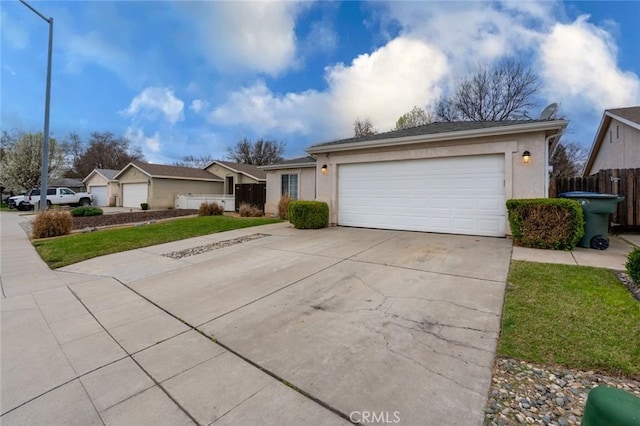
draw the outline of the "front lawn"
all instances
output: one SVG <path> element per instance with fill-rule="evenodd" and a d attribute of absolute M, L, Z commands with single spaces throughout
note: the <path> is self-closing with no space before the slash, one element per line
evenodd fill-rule
<path fill-rule="evenodd" d="M 225 231 L 280 222 L 280 219 L 260 218 L 248 218 L 225 216 L 204 216 L 182 219 L 177 219 L 167 222 L 117 229 L 105 230 L 89 233 L 72 235 L 51 239 L 34 241 L 34 245 L 39 254 L 51 268 L 57 268 L 99 256 L 164 243 Z"/>
<path fill-rule="evenodd" d="M 640 304 L 610 270 L 598 268 L 512 261 L 505 301 L 499 355 L 549 365 L 560 365 L 570 368 L 599 371 L 613 375 L 623 375 L 640 380 Z"/>

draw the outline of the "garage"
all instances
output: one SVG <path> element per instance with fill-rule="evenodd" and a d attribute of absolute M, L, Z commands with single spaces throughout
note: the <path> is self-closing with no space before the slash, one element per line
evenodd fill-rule
<path fill-rule="evenodd" d="M 490 236 L 505 236 L 506 213 L 505 204 L 505 154 L 495 154 L 393 161 L 368 162 L 338 165 L 338 207 L 337 224 L 344 226 Z"/>
<path fill-rule="evenodd" d="M 93 200 L 92 205 L 97 206 L 109 206 L 108 199 L 108 193 L 107 186 L 105 185 L 103 186 L 90 186 L 88 190 L 93 196 Z"/>
<path fill-rule="evenodd" d="M 142 203 L 148 203 L 148 183 L 128 183 L 122 185 L 123 197 L 123 207 L 136 208 L 140 208 Z"/>

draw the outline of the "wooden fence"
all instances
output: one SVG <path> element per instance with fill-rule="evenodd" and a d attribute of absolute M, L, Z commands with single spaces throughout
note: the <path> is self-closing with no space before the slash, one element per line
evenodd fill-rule
<path fill-rule="evenodd" d="M 586 177 L 560 177 L 553 179 L 549 195 L 554 197 L 564 192 L 577 191 L 582 191 L 606 193 L 620 195 L 625 197 L 624 201 L 618 204 L 616 213 L 613 214 L 612 223 L 625 227 L 640 227 L 640 168 L 636 169 L 615 169 L 601 170 L 596 174 Z"/>
<path fill-rule="evenodd" d="M 235 208 L 237 212 L 241 204 L 249 204 L 257 207 L 263 210 L 266 202 L 266 183 L 260 183 L 256 184 L 235 184 Z"/>

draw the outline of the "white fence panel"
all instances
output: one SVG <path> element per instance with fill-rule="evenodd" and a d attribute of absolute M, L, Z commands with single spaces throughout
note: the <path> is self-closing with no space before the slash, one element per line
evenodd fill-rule
<path fill-rule="evenodd" d="M 176 195 L 175 202 L 175 209 L 198 209 L 202 203 L 216 202 L 222 205 L 225 211 L 235 211 L 235 197 L 232 195 L 210 194 L 189 194 L 185 195 Z"/>

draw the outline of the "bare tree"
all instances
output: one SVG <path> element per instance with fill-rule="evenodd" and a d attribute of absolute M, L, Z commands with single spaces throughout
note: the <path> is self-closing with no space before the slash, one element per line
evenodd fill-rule
<path fill-rule="evenodd" d="M 437 105 L 436 114 L 439 120 L 446 121 L 497 121 L 527 119 L 528 109 L 535 107 L 534 97 L 540 87 L 540 81 L 537 75 L 529 68 L 514 60 L 505 60 L 492 67 L 480 67 L 470 76 L 460 81 L 455 88 L 452 96 L 442 98 Z"/>
<path fill-rule="evenodd" d="M 429 124 L 433 122 L 433 114 L 418 106 L 414 106 L 411 111 L 404 114 L 397 120 L 395 130 L 400 130 L 419 126 Z"/>
<path fill-rule="evenodd" d="M 5 187 L 15 190 L 26 190 L 40 185 L 42 165 L 42 151 L 43 133 L 3 132 L 2 137 L 2 155 L 0 159 L 0 179 Z M 63 160 L 62 152 L 55 138 L 50 138 L 48 168 L 50 178 L 57 175 Z"/>
<path fill-rule="evenodd" d="M 372 122 L 369 118 L 361 119 L 357 117 L 353 124 L 354 128 L 354 136 L 357 138 L 366 137 L 374 135 L 378 133 L 374 126 Z"/>
<path fill-rule="evenodd" d="M 285 147 L 285 143 L 276 141 L 259 139 L 253 142 L 245 137 L 233 146 L 227 148 L 227 159 L 238 163 L 251 164 L 258 166 L 272 164 L 282 161 Z"/>
<path fill-rule="evenodd" d="M 72 168 L 66 174 L 67 177 L 71 177 L 84 178 L 96 168 L 103 169 L 114 169 L 119 170 L 126 166 L 130 161 L 144 161 L 144 157 L 140 148 L 132 148 L 128 139 L 124 137 L 116 137 L 112 132 L 93 132 L 87 146 L 84 146 L 77 134 L 71 133 L 65 143 L 67 150 L 67 155 L 71 157 Z"/>
<path fill-rule="evenodd" d="M 183 167 L 198 168 L 203 168 L 207 166 L 214 161 L 213 157 L 207 154 L 196 157 L 192 155 L 184 156 L 181 161 L 174 162 L 174 165 Z"/>
<path fill-rule="evenodd" d="M 553 167 L 552 177 L 571 177 L 580 175 L 586 162 L 588 154 L 586 149 L 574 142 L 561 142 L 555 149 L 551 158 L 551 164 Z"/>

